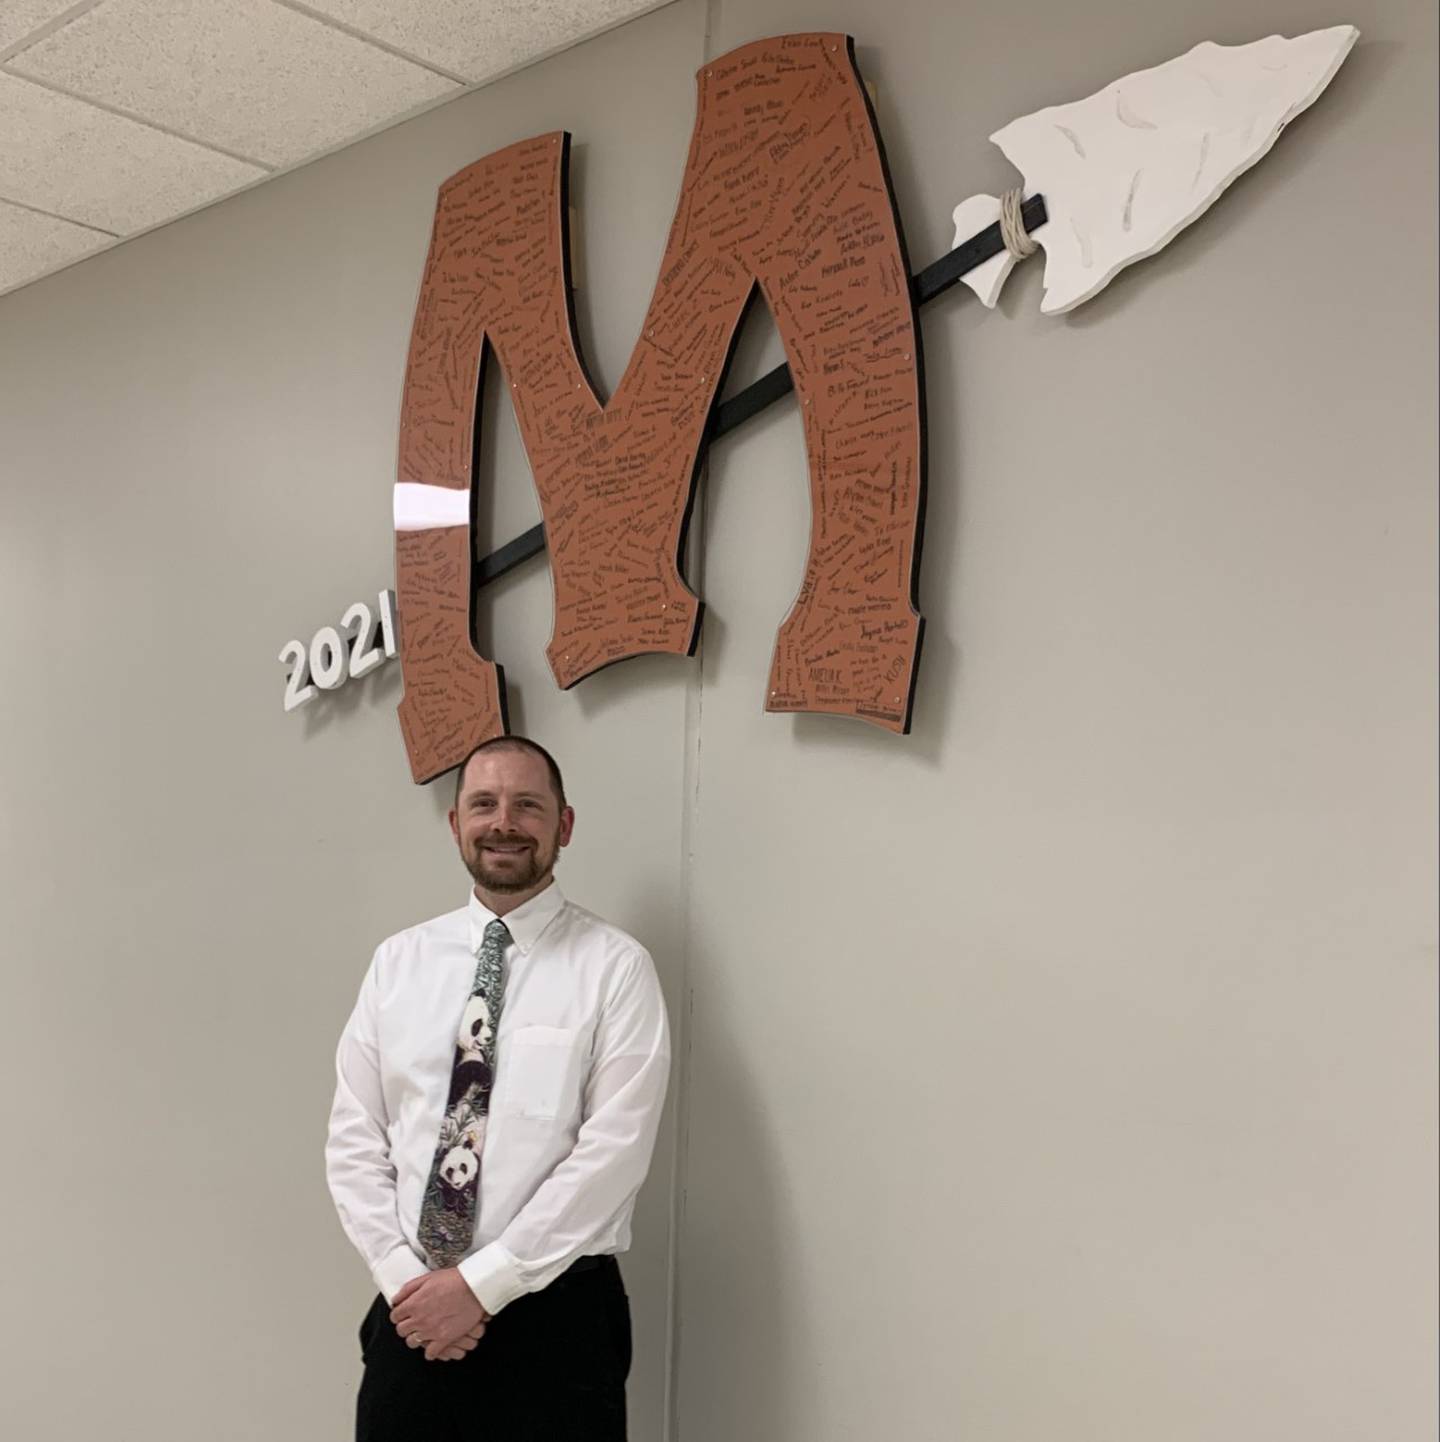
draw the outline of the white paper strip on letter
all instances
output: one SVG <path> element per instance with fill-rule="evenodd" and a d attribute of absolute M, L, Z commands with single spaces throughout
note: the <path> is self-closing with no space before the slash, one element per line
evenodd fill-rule
<path fill-rule="evenodd" d="M 454 526 L 468 526 L 470 521 L 470 491 L 449 487 L 400 481 L 394 487 L 394 523 L 396 531 L 415 531 Z"/>
<path fill-rule="evenodd" d="M 1010 123 L 990 137 L 1025 177 L 1025 195 L 1044 194 L 1049 220 L 1033 234 L 1046 253 L 1043 313 L 1064 313 L 1097 294 L 1123 267 L 1159 251 L 1269 151 L 1286 124 L 1318 98 L 1357 41 L 1359 30 L 1346 24 L 1288 39 L 1276 35 L 1244 46 L 1226 47 L 1207 42 L 1158 67 L 1127 76 L 1084 100 L 1049 108 Z M 1006 251 L 961 278 L 991 307 L 1015 260 Z M 956 208 L 957 244 L 999 217 L 999 203 L 993 196 L 974 196 Z"/>

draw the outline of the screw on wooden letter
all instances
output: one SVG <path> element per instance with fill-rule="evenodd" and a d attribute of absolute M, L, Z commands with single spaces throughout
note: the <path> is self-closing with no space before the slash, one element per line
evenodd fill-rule
<path fill-rule="evenodd" d="M 565 228 L 568 135 L 544 135 L 487 156 L 442 186 L 411 341 L 402 412 L 396 516 L 403 697 L 399 713 L 414 778 L 423 783 L 457 764 L 475 743 L 505 731 L 503 675 L 472 647 L 471 475 L 479 376 L 488 345 L 503 367 L 540 498 L 554 582 L 555 626 L 546 655 L 562 689 L 609 664 L 644 653 L 692 654 L 703 609 L 678 572 L 700 459 L 740 322 L 758 284 L 776 320 L 804 417 L 813 516 L 810 549 L 797 602 L 780 628 L 764 704 L 772 711 L 828 712 L 863 718 L 897 732 L 908 730 L 922 625 L 915 603 L 924 485 L 923 409 L 918 329 L 903 243 L 877 131 L 846 35 L 805 34 L 755 42 L 710 63 L 698 75 L 698 111 L 679 201 L 643 330 L 613 398 L 602 405 L 586 373 L 575 336 Z"/>

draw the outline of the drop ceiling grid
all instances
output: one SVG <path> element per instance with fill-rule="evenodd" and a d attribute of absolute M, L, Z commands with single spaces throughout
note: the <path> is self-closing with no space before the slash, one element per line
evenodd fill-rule
<path fill-rule="evenodd" d="M 67 19 L 74 17 L 66 12 L 80 13 L 100 0 L 74 0 L 7 0 L 0 8 L 0 61 L 8 59 L 11 52 L 31 43 Z"/>
<path fill-rule="evenodd" d="M 133 120 L 34 85 L 7 72 L 0 72 L 0 137 L 24 136 L 24 145 L 0 144 L 0 199 L 17 202 L 71 221 L 124 236 L 145 229 L 203 201 L 216 199 L 263 176 L 264 171 Z"/>
<path fill-rule="evenodd" d="M 472 84 L 494 79 L 524 64 L 664 4 L 669 0 L 435 0 L 423 5 L 406 4 L 401 0 L 303 0 L 306 11 L 328 17 L 394 45 L 406 53 L 464 75 Z"/>
<path fill-rule="evenodd" d="M 267 166 L 289 165 L 408 110 L 459 89 L 452 81 L 271 0 L 107 0 L 11 59 L 8 71 L 98 101 Z"/>
<path fill-rule="evenodd" d="M 0 0 L 0 294 L 400 121 L 666 3 L 670 0 L 436 0 L 421 6 L 405 0 Z"/>
<path fill-rule="evenodd" d="M 0 291 L 22 284 L 36 269 L 74 261 L 111 244 L 113 238 L 104 232 L 89 229 L 30 209 L 0 201 Z"/>

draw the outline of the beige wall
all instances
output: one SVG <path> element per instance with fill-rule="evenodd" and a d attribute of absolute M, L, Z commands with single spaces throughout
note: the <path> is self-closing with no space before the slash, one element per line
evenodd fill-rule
<path fill-rule="evenodd" d="M 388 512 L 402 365 L 436 184 L 471 159 L 540 129 L 570 128 L 587 261 L 580 327 L 603 388 L 617 382 L 653 280 L 690 131 L 693 69 L 739 42 L 790 29 L 849 29 L 878 106 L 914 262 L 948 249 L 951 206 L 1014 175 L 985 137 L 1002 122 L 1188 48 L 1353 20 L 1364 38 L 1326 96 L 1197 228 L 1069 319 L 1040 318 L 1038 266 L 1019 271 L 994 315 L 954 293 L 924 313 L 932 462 L 922 599 L 928 630 L 912 737 L 759 709 L 774 631 L 795 592 L 808 524 L 800 427 L 786 404 L 716 446 L 697 529 L 708 612 L 701 659 L 632 661 L 559 695 L 544 666 L 549 580 L 538 562 L 495 587 L 487 627 L 512 684 L 513 719 L 563 756 L 581 816 L 566 888 L 645 938 L 658 958 L 679 1040 L 678 1086 L 626 1270 L 636 1307 L 635 1442 L 1053 1442 L 1211 1442 L 1218 1438 L 1417 1442 L 1435 1432 L 1435 24 L 1432 4 L 1391 1 L 1324 13 L 1293 0 L 1134 10 L 1115 1 L 1037 8 L 685 0 L 452 105 L 0 301 L 0 600 L 9 623 L 0 715 L 0 1052 L 9 1111 L 0 1240 L 0 1433 L 45 1442 L 88 1436 L 303 1442 L 346 1436 L 368 1280 L 333 1219 L 320 1161 L 333 1043 L 376 939 L 463 896 L 436 793 L 410 786 L 394 717 L 400 678 L 392 665 L 326 705 L 283 715 L 278 646 L 329 621 L 392 574 Z M 509 538 L 537 515 L 511 416 L 491 386 L 492 540 Z M 758 314 L 737 366 L 752 375 L 777 353 Z"/>

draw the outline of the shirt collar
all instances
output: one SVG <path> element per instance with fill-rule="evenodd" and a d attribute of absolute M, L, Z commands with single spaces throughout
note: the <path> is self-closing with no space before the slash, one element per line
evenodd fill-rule
<path fill-rule="evenodd" d="M 565 898 L 557 883 L 553 881 L 544 890 L 500 918 L 481 902 L 472 890 L 469 898 L 468 915 L 472 953 L 479 955 L 486 927 L 492 920 L 501 919 L 522 954 L 528 954 L 546 928 L 565 904 Z"/>

